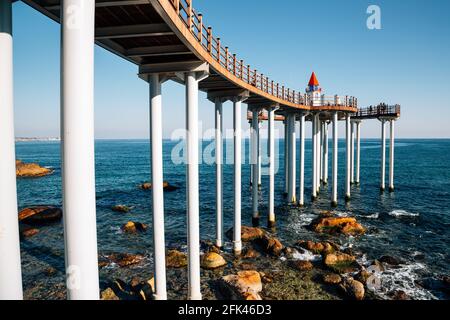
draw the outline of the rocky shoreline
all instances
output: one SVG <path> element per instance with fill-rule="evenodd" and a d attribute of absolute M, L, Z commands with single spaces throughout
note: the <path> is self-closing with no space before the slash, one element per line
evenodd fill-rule
<path fill-rule="evenodd" d="M 276 229 L 270 229 L 242 226 L 241 236 L 244 243 L 244 251 L 237 258 L 230 247 L 218 248 L 208 241 L 201 241 L 201 281 L 203 298 L 209 300 L 222 299 L 245 300 L 300 300 L 383 299 L 375 293 L 381 285 L 380 275 L 384 272 L 401 268 L 403 261 L 395 257 L 385 255 L 376 260 L 361 262 L 366 255 L 355 248 L 344 247 L 335 240 L 364 237 L 366 229 L 355 217 L 345 216 L 333 211 L 322 211 L 306 228 L 318 236 L 314 238 L 294 239 L 287 241 L 278 238 Z M 101 298 L 107 300 L 153 300 L 153 283 L 151 258 L 148 254 L 125 252 L 99 252 L 99 263 L 101 286 Z M 29 241 L 40 233 L 42 227 L 60 223 L 63 213 L 60 208 L 52 206 L 36 206 L 23 209 L 19 214 L 21 241 Z M 167 263 L 168 298 L 176 300 L 187 299 L 187 256 L 184 247 L 174 247 L 167 250 L 166 265 Z M 64 270 L 57 270 L 52 267 L 48 267 L 38 272 L 38 280 L 26 286 L 25 299 L 65 299 Z M 26 164 L 17 160 L 17 177 L 40 177 L 53 173 L 50 169 L 44 168 L 36 164 Z M 148 231 L 148 226 L 140 222 L 131 220 L 117 228 L 129 237 L 136 237 Z M 121 204 L 110 206 L 110 211 L 117 215 L 125 216 L 132 215 L 134 207 Z M 403 290 L 390 290 L 383 298 L 402 300 L 413 299 Z M 441 276 L 441 284 L 445 291 L 449 291 L 449 277 Z M 169 193 L 180 188 L 164 181 L 164 190 Z M 152 184 L 147 182 L 137 186 L 143 190 L 152 190 Z M 233 229 L 226 231 L 227 237 L 231 240 Z M 64 256 L 62 251 L 60 258 Z"/>
<path fill-rule="evenodd" d="M 276 230 L 242 226 L 242 239 L 244 243 L 244 249 L 241 255 L 237 257 L 233 254 L 231 248 L 217 248 L 209 241 L 201 241 L 201 278 L 203 298 L 209 300 L 223 299 L 230 300 L 303 300 L 382 299 L 373 292 L 380 283 L 379 274 L 389 269 L 398 267 L 403 262 L 397 258 L 386 255 L 363 265 L 359 262 L 364 253 L 354 249 L 344 248 L 333 241 L 336 235 L 347 237 L 360 237 L 365 233 L 365 229 L 355 218 L 335 216 L 334 212 L 324 211 L 307 228 L 315 231 L 324 240 L 299 239 L 289 243 L 284 243 L 276 237 Z M 101 278 L 101 297 L 105 300 L 153 300 L 153 285 L 150 258 L 142 254 L 110 252 L 99 254 L 99 266 Z M 187 256 L 184 247 L 168 249 L 166 258 L 169 299 L 181 300 L 187 297 Z M 40 231 L 35 228 L 45 223 L 57 223 L 63 214 L 58 208 L 39 206 L 22 210 L 19 216 L 22 224 L 27 227 L 22 233 L 24 238 L 31 238 Z M 47 289 L 45 294 L 34 287 L 25 290 L 26 299 L 65 299 L 65 287 L 59 283 Z M 147 225 L 137 222 L 130 221 L 121 227 L 121 231 L 132 237 L 147 231 Z M 389 298 L 397 300 L 407 300 L 411 299 L 405 291 L 395 290 L 388 293 Z M 120 205 L 110 208 L 118 214 L 128 214 L 133 208 Z M 58 275 L 55 270 L 45 269 L 46 278 Z M 233 230 L 229 230 L 225 233 L 230 237 Z"/>

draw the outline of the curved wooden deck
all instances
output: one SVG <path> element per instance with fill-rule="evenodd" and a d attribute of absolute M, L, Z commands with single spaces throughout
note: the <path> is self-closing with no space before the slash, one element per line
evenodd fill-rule
<path fill-rule="evenodd" d="M 247 65 L 228 49 L 222 45 L 220 38 L 213 35 L 212 28 L 206 26 L 202 15 L 196 12 L 190 0 L 96 0 L 96 43 L 106 49 L 138 65 L 140 74 L 156 72 L 167 73 L 169 77 L 189 69 L 209 66 L 209 77 L 199 83 L 200 90 L 210 93 L 225 91 L 232 93 L 246 90 L 249 94 L 246 104 L 260 106 L 280 105 L 280 110 L 293 109 L 324 111 L 357 112 L 357 99 L 353 97 L 343 96 L 336 100 L 334 96 L 324 100 L 323 106 L 312 106 L 306 95 L 286 87 L 272 80 Z M 25 0 L 23 1 L 56 21 L 59 21 L 60 12 L 60 0 Z"/>

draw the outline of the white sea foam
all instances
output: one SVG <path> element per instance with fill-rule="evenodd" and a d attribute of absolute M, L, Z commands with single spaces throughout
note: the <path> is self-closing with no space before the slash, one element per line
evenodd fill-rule
<path fill-rule="evenodd" d="M 416 282 L 419 278 L 418 272 L 422 271 L 426 269 L 425 265 L 418 263 L 409 264 L 401 265 L 396 268 L 390 268 L 378 274 L 379 279 L 381 285 L 372 289 L 375 294 L 384 299 L 390 299 L 388 293 L 394 291 L 404 291 L 411 299 L 418 300 L 424 300 L 437 299 L 432 293 L 416 284 Z"/>
<path fill-rule="evenodd" d="M 317 261 L 322 259 L 321 255 L 313 254 L 312 252 L 305 249 L 301 249 L 304 250 L 301 252 L 297 250 L 295 250 L 292 256 L 294 260 L 307 261 Z"/>
<path fill-rule="evenodd" d="M 415 213 L 409 212 L 405 210 L 394 210 L 390 212 L 389 215 L 396 217 L 418 217 L 420 215 L 419 213 Z"/>
<path fill-rule="evenodd" d="M 374 213 L 370 215 L 361 215 L 361 217 L 368 219 L 378 219 L 379 217 L 379 213 Z"/>

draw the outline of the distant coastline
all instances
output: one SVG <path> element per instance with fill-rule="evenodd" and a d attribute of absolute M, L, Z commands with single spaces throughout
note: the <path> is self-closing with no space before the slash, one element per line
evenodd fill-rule
<path fill-rule="evenodd" d="M 55 141 L 60 141 L 60 138 L 58 137 L 16 137 L 15 140 L 17 142 L 36 142 Z"/>

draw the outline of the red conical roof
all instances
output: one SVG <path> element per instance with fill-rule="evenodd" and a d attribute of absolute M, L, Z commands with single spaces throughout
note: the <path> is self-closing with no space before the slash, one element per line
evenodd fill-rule
<path fill-rule="evenodd" d="M 312 86 L 319 86 L 319 83 L 316 76 L 314 72 L 313 72 L 309 81 L 309 84 L 307 85 Z"/>

